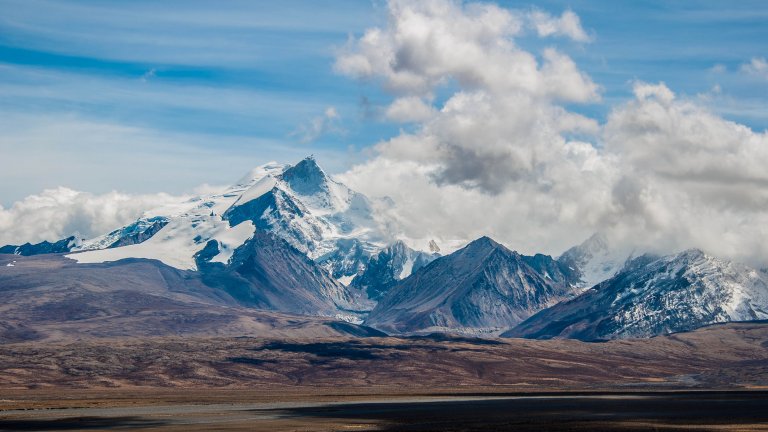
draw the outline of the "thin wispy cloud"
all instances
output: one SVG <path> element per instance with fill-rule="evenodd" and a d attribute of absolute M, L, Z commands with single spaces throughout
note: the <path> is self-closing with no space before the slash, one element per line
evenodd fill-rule
<path fill-rule="evenodd" d="M 321 136 L 328 135 L 341 135 L 347 132 L 341 124 L 341 118 L 334 106 L 327 106 L 321 115 L 316 116 L 301 125 L 289 134 L 289 136 L 296 138 L 303 144 L 308 144 L 318 140 Z"/>
<path fill-rule="evenodd" d="M 764 79 L 768 80 L 768 62 L 765 58 L 753 57 L 749 62 L 742 65 L 741 67 L 741 71 L 747 74 L 755 76 Z"/>

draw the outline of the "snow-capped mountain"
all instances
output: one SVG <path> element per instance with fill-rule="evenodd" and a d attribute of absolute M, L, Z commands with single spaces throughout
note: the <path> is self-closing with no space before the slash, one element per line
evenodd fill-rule
<path fill-rule="evenodd" d="M 209 241 L 217 241 L 219 254 L 209 258 L 215 262 L 227 263 L 234 251 L 252 237 L 255 230 L 268 232 L 282 239 L 322 266 L 336 278 L 351 277 L 362 271 L 370 256 L 385 246 L 367 198 L 330 178 L 317 164 L 313 157 L 308 157 L 294 166 L 271 163 L 255 169 L 231 187 L 219 194 L 200 197 L 168 208 L 154 210 L 147 216 L 132 224 L 100 237 L 86 241 L 69 257 L 84 263 L 108 262 L 126 258 L 157 259 L 176 268 L 194 270 L 198 268 L 194 257 Z M 123 247 L 111 247 L 117 243 Z"/>
<path fill-rule="evenodd" d="M 434 241 L 430 242 L 431 248 L 434 252 L 428 253 L 411 249 L 403 241 L 398 241 L 385 248 L 370 258 L 363 271 L 352 280 L 351 285 L 365 292 L 369 299 L 377 301 L 387 293 L 389 289 L 400 281 L 431 262 L 440 256 L 439 249 Z"/>
<path fill-rule="evenodd" d="M 440 246 L 428 237 L 391 242 L 392 233 L 385 234 L 373 209 L 381 206 L 333 179 L 322 170 L 311 156 L 293 166 L 271 163 L 256 168 L 227 189 L 149 210 L 135 222 L 90 240 L 71 237 L 52 243 L 11 245 L 0 248 L 2 254 L 32 255 L 58 254 L 85 265 L 67 267 L 67 275 L 109 269 L 124 277 L 121 268 L 139 268 L 136 263 L 151 259 L 164 272 L 169 265 L 181 276 L 215 289 L 211 292 L 247 308 L 336 318 L 356 322 L 363 321 L 391 333 L 455 332 L 479 335 L 497 335 L 512 328 L 506 335 L 533 337 L 569 337 L 595 339 L 649 336 L 674 331 L 688 330 L 717 322 L 768 318 L 767 273 L 692 251 L 661 258 L 646 255 L 633 259 L 634 251 L 617 248 L 599 233 L 555 259 L 545 255 L 523 256 L 484 236 L 457 251 L 458 240 L 441 238 Z M 11 257 L 3 271 L 20 273 L 17 264 Z M 440 258 L 440 248 L 454 252 Z M 68 261 L 57 255 L 50 260 Z"/>
<path fill-rule="evenodd" d="M 281 238 L 323 266 L 336 278 L 353 276 L 362 270 L 369 257 L 384 246 L 384 238 L 381 234 L 367 198 L 330 178 L 317 164 L 313 157 L 309 157 L 277 174 L 268 174 L 243 193 L 237 201 L 222 216 L 234 227 L 245 221 L 251 221 L 258 229 L 270 232 Z"/>
<path fill-rule="evenodd" d="M 405 277 L 431 260 L 432 254 L 417 252 L 400 243 L 393 244 L 378 259 L 371 258 L 387 247 L 368 199 L 328 176 L 317 164 L 313 157 L 308 157 L 294 166 L 271 163 L 256 168 L 233 185 L 219 193 L 203 196 L 149 211 L 135 222 L 106 234 L 79 242 L 53 252 L 72 252 L 65 256 L 83 264 L 109 263 L 127 259 L 153 259 L 178 269 L 198 271 L 204 274 L 208 282 L 221 285 L 223 279 L 230 280 L 232 275 L 250 271 L 240 262 L 245 250 L 252 250 L 254 242 L 267 242 L 261 234 L 268 234 L 283 241 L 322 269 L 327 278 L 318 277 L 312 269 L 302 265 L 286 266 L 285 276 L 301 282 L 319 292 L 325 289 L 334 300 L 331 309 L 318 303 L 314 314 L 326 315 L 332 312 L 359 314 L 362 310 L 371 310 L 375 303 L 365 294 L 371 285 L 371 293 L 381 292 L 393 282 Z M 304 308 L 276 300 L 251 300 L 252 306 L 276 305 L 283 311 L 309 313 L 312 308 Z M 272 285 L 264 275 L 256 284 L 259 290 Z M 346 287 L 357 276 L 366 284 Z M 374 265 L 374 272 L 365 272 L 372 261 Z M 439 249 L 433 240 L 428 246 L 432 249 Z M 269 277 L 279 280 L 282 274 L 273 274 Z M 383 277 L 382 281 L 375 281 L 373 275 Z M 271 274 L 266 270 L 259 270 L 264 274 Z M 265 261 L 258 262 L 266 268 Z"/>
<path fill-rule="evenodd" d="M 249 189 L 264 177 L 281 173 L 285 168 L 283 164 L 270 163 L 256 168 L 232 186 L 219 193 L 195 198 L 156 209 L 149 210 L 145 215 L 146 219 L 161 217 L 167 222 L 150 237 L 139 243 L 119 247 L 102 249 L 97 248 L 67 255 L 67 257 L 82 263 L 96 263 L 111 262 L 129 258 L 155 259 L 175 268 L 183 270 L 197 270 L 195 256 L 211 240 L 217 241 L 219 253 L 211 261 L 227 263 L 236 248 L 244 244 L 246 240 L 252 237 L 255 227 L 249 223 L 234 227 L 220 216 L 229 208 Z M 86 245 L 104 245 L 113 239 L 108 235 L 82 242 Z M 134 232 L 130 227 L 135 224 L 141 224 L 141 220 L 115 231 L 119 233 L 130 233 Z M 103 237 L 110 238 L 104 241 Z"/>
<path fill-rule="evenodd" d="M 571 270 L 577 273 L 577 286 L 586 289 L 615 275 L 631 257 L 631 253 L 617 250 L 611 247 L 605 235 L 601 233 L 596 233 L 579 245 L 573 247 L 564 252 L 557 260 Z"/>
<path fill-rule="evenodd" d="M 694 329 L 714 323 L 768 319 L 768 274 L 737 263 L 712 257 L 699 250 L 694 249 L 659 258 L 652 255 L 644 255 L 632 260 L 615 276 L 601 283 L 574 299 L 554 306 L 533 316 L 504 336 L 536 338 L 574 338 L 586 340 L 646 337 Z"/>
<path fill-rule="evenodd" d="M 575 295 L 569 271 L 550 257 L 542 255 L 524 256 L 510 250 L 487 237 L 483 237 L 472 242 L 464 248 L 453 253 L 435 260 L 392 287 L 379 302 L 366 320 L 366 324 L 389 333 L 402 333 L 446 331 L 470 334 L 496 334 L 513 326 L 542 309 Z"/>
<path fill-rule="evenodd" d="M 346 284 L 365 271 L 372 256 L 387 246 L 387 237 L 381 231 L 368 198 L 329 177 L 311 155 L 293 166 L 272 162 L 256 168 L 224 191 L 151 210 L 133 223 L 92 239 L 69 238 L 52 244 L 45 242 L 38 245 L 8 246 L 1 249 L 7 253 L 73 253 L 67 256 L 81 263 L 111 262 L 129 258 L 155 259 L 181 270 L 194 270 L 198 268 L 195 256 L 210 241 L 217 242 L 219 254 L 209 257 L 213 262 L 228 262 L 236 249 L 244 244 L 256 230 L 270 233 L 284 240 L 321 266 L 336 279 Z M 411 274 L 410 256 L 404 259 L 405 268 L 399 269 L 395 280 Z M 423 245 L 433 250 L 440 250 L 435 242 Z"/>

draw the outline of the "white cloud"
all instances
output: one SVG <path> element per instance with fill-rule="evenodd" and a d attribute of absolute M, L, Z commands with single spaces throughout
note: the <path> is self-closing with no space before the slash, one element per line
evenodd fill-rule
<path fill-rule="evenodd" d="M 422 98 L 414 96 L 396 98 L 387 108 L 385 112 L 385 116 L 388 120 L 405 123 L 425 121 L 434 115 L 436 111 L 434 107 L 426 102 Z"/>
<path fill-rule="evenodd" d="M 142 215 L 146 210 L 166 204 L 182 201 L 186 197 L 176 197 L 166 194 L 133 195 L 114 192 L 99 195 L 76 191 L 68 188 L 60 187 L 45 190 L 39 194 L 31 195 L 15 203 L 8 209 L 0 208 L 0 245 L 11 244 L 19 244 L 27 242 L 52 241 L 78 234 L 87 238 L 103 234 L 133 221 Z"/>
<path fill-rule="evenodd" d="M 634 83 L 634 99 L 613 109 L 605 125 L 568 110 L 564 104 L 599 101 L 599 87 L 567 56 L 551 47 L 540 53 L 540 57 L 514 44 L 525 24 L 518 13 L 491 5 L 442 1 L 408 3 L 392 1 L 387 26 L 370 29 L 338 56 L 337 69 L 353 77 L 376 80 L 396 98 L 390 108 L 412 101 L 428 101 L 437 88 L 453 81 L 453 94 L 417 123 L 417 128 L 376 145 L 374 157 L 343 175 L 343 181 L 372 196 L 389 196 L 396 204 L 385 212 L 406 237 L 468 240 L 487 234 L 522 252 L 558 253 L 597 231 L 604 231 L 616 242 L 665 253 L 696 246 L 723 256 L 766 266 L 768 251 L 768 136 L 720 117 L 692 99 L 677 95 L 664 84 Z M 557 34 L 543 26 L 540 36 Z M 484 30 L 484 20 L 495 24 Z"/>
<path fill-rule="evenodd" d="M 750 62 L 746 63 L 741 66 L 741 70 L 742 72 L 768 80 L 768 62 L 765 58 L 761 58 L 755 57 L 750 60 Z"/>
<path fill-rule="evenodd" d="M 613 187 L 615 202 L 613 224 L 634 232 L 633 241 L 655 243 L 665 249 L 676 249 L 695 246 L 748 261 L 768 259 L 768 231 L 763 228 L 768 222 L 768 175 L 764 167 L 768 165 L 768 132 L 756 133 L 747 127 L 724 119 L 690 100 L 678 100 L 666 86 L 639 83 L 635 85 L 636 99 L 613 110 L 604 129 L 605 148 L 621 161 L 622 176 Z"/>
<path fill-rule="evenodd" d="M 719 63 L 717 63 L 708 70 L 711 72 L 717 74 L 723 74 L 727 72 L 728 70 L 727 66 L 723 64 Z"/>
<path fill-rule="evenodd" d="M 559 102 L 580 103 L 599 100 L 599 88 L 569 57 L 550 47 L 542 51 L 540 62 L 535 54 L 517 47 L 513 38 L 522 34 L 525 13 L 503 9 L 493 5 L 445 1 L 415 2 L 390 2 L 388 26 L 369 30 L 338 57 L 337 70 L 357 78 L 376 79 L 397 97 L 387 111 L 420 112 L 422 118 L 415 133 L 405 132 L 376 146 L 376 157 L 345 174 L 343 180 L 373 196 L 390 196 L 397 204 L 387 215 L 398 222 L 408 237 L 462 238 L 469 239 L 488 233 L 521 249 L 535 250 L 563 248 L 576 237 L 589 236 L 590 224 L 596 224 L 611 195 L 610 183 L 604 180 L 615 176 L 614 170 L 591 144 L 567 139 L 565 134 L 598 134 L 600 129 L 596 121 L 566 110 Z M 436 89 L 453 79 L 458 88 L 440 107 L 423 106 Z M 415 116 L 403 115 L 402 120 L 411 122 Z"/>
<path fill-rule="evenodd" d="M 374 28 L 367 30 L 360 39 L 352 42 L 346 51 L 337 58 L 336 68 L 339 72 L 358 78 L 381 78 L 387 88 L 397 92 L 428 94 L 437 86 L 452 78 L 469 87 L 521 87 L 534 77 L 536 62 L 534 57 L 516 48 L 509 38 L 522 31 L 522 22 L 514 13 L 491 4 L 474 4 L 462 6 L 454 2 L 431 0 L 420 2 L 410 2 L 394 0 L 389 2 L 389 22 L 387 28 Z"/>
<path fill-rule="evenodd" d="M 641 82 L 636 82 L 633 87 L 633 92 L 636 98 L 641 101 L 644 101 L 648 99 L 653 98 L 665 104 L 668 104 L 674 100 L 675 95 L 664 83 L 652 84 Z"/>
<path fill-rule="evenodd" d="M 579 42 L 588 42 L 592 39 L 585 31 L 582 27 L 579 16 L 572 11 L 568 10 L 564 11 L 560 17 L 555 17 L 541 10 L 535 10 L 530 13 L 530 21 L 532 26 L 540 37 L 557 36 L 565 36 Z"/>

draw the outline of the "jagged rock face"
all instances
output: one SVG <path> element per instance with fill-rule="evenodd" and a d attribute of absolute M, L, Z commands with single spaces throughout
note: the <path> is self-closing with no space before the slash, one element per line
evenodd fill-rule
<path fill-rule="evenodd" d="M 203 281 L 210 286 L 220 288 L 245 306 L 296 314 L 346 317 L 356 300 L 347 288 L 333 279 L 313 261 L 284 241 L 265 232 L 256 230 L 253 237 L 235 251 L 229 263 L 213 263 L 208 260 L 218 253 L 216 242 L 212 241 L 197 255 L 198 267 L 203 275 Z"/>
<path fill-rule="evenodd" d="M 139 244 L 149 239 L 153 236 L 169 223 L 165 217 L 154 217 L 152 218 L 142 219 L 120 230 L 114 231 L 109 235 L 118 238 L 106 247 L 113 248 L 137 244 Z"/>
<path fill-rule="evenodd" d="M 402 242 L 398 241 L 371 257 L 365 267 L 363 272 L 357 275 L 352 281 L 351 286 L 363 290 L 369 299 L 376 301 L 380 300 L 390 289 L 400 281 L 433 261 L 441 255 L 434 253 L 427 253 L 411 249 Z"/>
<path fill-rule="evenodd" d="M 272 232 L 308 256 L 314 255 L 325 231 L 329 228 L 327 224 L 311 215 L 303 204 L 296 200 L 281 189 L 274 188 L 267 193 L 257 198 L 240 205 L 232 207 L 224 214 L 224 218 L 229 220 L 230 226 L 236 226 L 247 220 L 252 221 L 257 229 Z"/>
<path fill-rule="evenodd" d="M 372 252 L 372 247 L 356 239 L 344 239 L 337 240 L 335 250 L 317 259 L 317 263 L 336 279 L 341 279 L 349 275 L 355 275 L 364 271 L 366 267 L 366 263 Z"/>
<path fill-rule="evenodd" d="M 314 158 L 310 156 L 284 171 L 281 177 L 291 188 L 292 190 L 301 195 L 308 196 L 313 196 L 323 194 L 330 194 L 325 173 L 318 166 Z"/>
<path fill-rule="evenodd" d="M 73 236 L 51 243 L 52 242 L 44 241 L 36 244 L 26 243 L 22 245 L 8 245 L 0 247 L 0 254 L 11 254 L 25 256 L 29 256 L 42 254 L 61 253 L 65 253 L 71 251 L 77 244 L 79 240 Z"/>
<path fill-rule="evenodd" d="M 573 338 L 585 340 L 617 339 L 637 337 L 650 337 L 673 332 L 686 331 L 714 323 L 751 320 L 768 318 L 768 275 L 742 265 L 716 259 L 696 250 L 660 258 L 647 254 L 631 261 L 614 277 L 599 284 L 573 300 L 559 304 L 532 317 L 504 335 L 514 337 L 541 338 Z"/>
<path fill-rule="evenodd" d="M 533 256 L 527 256 L 521 255 L 522 260 L 537 272 L 545 278 L 550 279 L 557 284 L 566 285 L 573 284 L 573 282 L 579 280 L 581 276 L 579 272 L 562 263 L 552 259 L 549 255 L 537 254 Z"/>
<path fill-rule="evenodd" d="M 543 263 L 548 258 L 553 266 L 559 266 L 551 257 L 526 257 L 512 251 L 484 236 L 450 255 L 438 259 L 416 272 L 390 289 L 377 305 L 366 320 L 367 324 L 389 333 L 448 331 L 473 334 L 495 334 L 520 322 L 542 309 L 575 295 L 564 271 L 556 272 L 561 281 L 541 273 L 528 262 L 534 263 L 539 268 L 549 268 Z"/>
<path fill-rule="evenodd" d="M 82 241 L 81 243 L 72 249 L 72 251 L 84 251 L 114 248 L 138 244 L 148 240 L 168 224 L 169 220 L 161 216 L 154 216 L 156 217 L 141 218 L 130 224 L 101 236 L 91 239 Z"/>

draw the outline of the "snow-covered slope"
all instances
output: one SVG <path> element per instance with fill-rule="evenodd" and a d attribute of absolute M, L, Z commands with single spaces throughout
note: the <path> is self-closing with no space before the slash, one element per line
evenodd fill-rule
<path fill-rule="evenodd" d="M 659 258 L 651 255 L 644 255 L 629 262 L 616 276 L 599 284 L 573 300 L 559 304 L 537 314 L 521 324 L 506 335 L 515 337 L 546 338 L 562 337 L 588 340 L 645 337 L 690 330 L 714 323 L 768 319 L 768 274 L 743 265 L 712 257 L 699 250 L 694 249 Z"/>
<path fill-rule="evenodd" d="M 585 289 L 590 288 L 596 284 L 612 277 L 620 270 L 631 256 L 631 252 L 618 250 L 610 246 L 606 236 L 601 233 L 596 233 L 584 242 L 565 251 L 557 260 L 577 273 L 577 286 Z"/>
<path fill-rule="evenodd" d="M 227 262 L 236 248 L 240 246 L 253 235 L 255 228 L 251 223 L 242 224 L 236 227 L 230 227 L 228 223 L 214 217 L 207 217 L 195 218 L 188 215 L 183 215 L 170 218 L 166 226 L 150 239 L 142 243 L 122 247 L 103 249 L 71 254 L 66 256 L 80 263 L 95 263 L 110 262 L 128 258 L 136 258 L 155 259 L 175 268 L 185 270 L 198 270 L 194 255 L 202 249 L 208 241 L 216 241 L 219 245 L 220 252 L 215 256 L 211 257 L 212 261 Z"/>
<path fill-rule="evenodd" d="M 109 262 L 129 258 L 155 259 L 176 268 L 186 270 L 196 270 L 197 266 L 194 256 L 211 240 L 218 242 L 220 253 L 210 259 L 225 263 L 236 249 L 254 234 L 254 226 L 249 224 L 233 227 L 220 215 L 247 191 L 265 177 L 282 172 L 284 165 L 269 163 L 255 169 L 235 184 L 220 193 L 199 197 L 180 203 L 149 211 L 146 216 L 127 226 L 100 237 L 84 241 L 81 247 L 84 251 L 66 255 L 80 263 L 94 263 Z M 131 243 L 125 240 L 158 225 L 163 224 L 151 236 L 139 243 Z M 110 248 L 115 242 L 128 244 L 123 246 Z"/>

